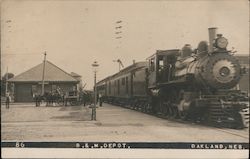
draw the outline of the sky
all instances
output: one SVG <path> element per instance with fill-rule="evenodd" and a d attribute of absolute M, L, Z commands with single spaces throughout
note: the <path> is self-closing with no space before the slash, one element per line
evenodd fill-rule
<path fill-rule="evenodd" d="M 74 72 L 82 76 L 83 83 L 86 83 L 86 89 L 92 89 L 94 81 L 93 79 L 94 75 L 91 64 L 96 60 L 99 64 L 97 75 L 97 81 L 102 79 L 117 72 L 119 68 L 117 62 L 112 61 L 120 59 L 125 67 L 131 65 L 133 61 L 143 61 L 158 50 L 182 48 L 186 44 L 190 44 L 195 49 L 201 40 L 208 40 L 208 27 L 218 27 L 218 33 L 222 33 L 229 41 L 228 50 L 234 47 L 238 54 L 249 54 L 249 2 L 246 0 L 198 0 L 188 1 L 159 0 L 125 1 L 106 0 L 102 1 L 94 0 L 77 0 L 73 1 L 67 0 L 3 0 L 1 6 L 1 76 L 7 71 L 17 75 L 39 64 L 43 61 L 43 54 L 46 50 L 48 60 L 67 72 Z M 123 21 L 118 24 L 117 21 Z M 121 26 L 121 28 L 115 28 Z"/>

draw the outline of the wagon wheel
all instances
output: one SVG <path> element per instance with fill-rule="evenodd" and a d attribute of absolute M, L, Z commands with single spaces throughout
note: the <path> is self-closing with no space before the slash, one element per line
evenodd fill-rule
<path fill-rule="evenodd" d="M 168 110 L 169 112 L 169 116 L 173 118 L 177 118 L 178 116 L 178 109 L 174 106 L 170 106 Z"/>
<path fill-rule="evenodd" d="M 71 107 L 72 106 L 78 105 L 78 101 L 76 100 L 71 100 L 70 103 Z"/>
<path fill-rule="evenodd" d="M 62 98 L 59 98 L 57 101 L 57 103 L 59 106 L 63 106 L 64 102 Z"/>

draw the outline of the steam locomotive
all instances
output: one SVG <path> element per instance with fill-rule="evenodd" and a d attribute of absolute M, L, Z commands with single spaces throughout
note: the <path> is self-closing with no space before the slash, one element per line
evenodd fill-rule
<path fill-rule="evenodd" d="M 227 50 L 228 40 L 221 34 L 216 34 L 217 28 L 209 28 L 209 45 L 207 41 L 201 41 L 198 45 L 197 49 L 192 49 L 190 45 L 186 44 L 181 50 L 176 49 L 168 50 L 158 50 L 145 61 L 135 63 L 125 68 L 117 73 L 102 80 L 97 83 L 96 88 L 98 94 L 102 94 L 103 101 L 111 104 L 120 105 L 149 113 L 159 114 L 165 116 L 173 118 L 180 118 L 186 120 L 191 120 L 209 123 L 217 126 L 235 128 L 243 128 L 249 126 L 249 100 L 248 93 L 236 89 L 242 74 L 244 74 L 244 70 L 240 65 L 237 59 L 233 55 L 233 51 Z"/>

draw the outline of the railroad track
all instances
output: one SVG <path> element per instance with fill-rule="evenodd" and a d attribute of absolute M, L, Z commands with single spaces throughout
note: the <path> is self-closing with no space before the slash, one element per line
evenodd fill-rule
<path fill-rule="evenodd" d="M 156 116 L 157 117 L 164 119 L 168 119 L 167 120 L 176 122 L 180 123 L 193 125 L 200 126 L 205 126 L 215 130 L 223 132 L 229 134 L 240 137 L 244 138 L 248 140 L 249 140 L 249 134 L 248 136 L 249 128 L 241 129 L 240 130 L 227 128 L 222 128 L 216 127 L 213 125 L 203 122 L 195 122 L 184 120 L 174 118 L 170 117 L 168 117 L 161 115 L 156 115 L 151 113 L 147 113 L 147 114 Z M 246 131 L 246 134 L 242 134 L 243 131 Z"/>
<path fill-rule="evenodd" d="M 154 114 L 150 112 L 145 112 L 139 109 L 133 109 L 132 107 L 120 106 L 121 107 L 128 109 L 134 110 L 140 112 L 150 115 L 156 116 L 156 117 L 164 119 L 171 121 L 180 123 L 193 125 L 200 126 L 205 126 L 215 130 L 229 134 L 240 137 L 244 138 L 248 140 L 249 140 L 249 134 L 248 136 L 249 128 L 242 129 L 238 130 L 239 129 L 226 128 L 216 127 L 216 125 L 212 125 L 211 123 L 196 121 L 184 120 L 172 117 L 169 117 L 165 115 L 161 114 Z M 241 134 L 245 131 L 247 133 L 243 134 Z"/>
<path fill-rule="evenodd" d="M 226 133 L 234 135 L 240 137 L 244 138 L 249 140 L 249 135 L 247 135 L 247 131 L 248 133 L 249 131 L 250 130 L 246 130 L 246 131 L 246 135 L 240 134 L 239 135 L 239 131 L 245 131 L 245 130 L 237 130 L 229 129 L 215 128 L 216 130 Z M 247 127 L 246 129 L 248 129 Z"/>

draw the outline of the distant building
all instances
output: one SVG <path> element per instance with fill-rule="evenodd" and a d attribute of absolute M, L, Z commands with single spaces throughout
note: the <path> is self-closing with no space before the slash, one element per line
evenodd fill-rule
<path fill-rule="evenodd" d="M 75 78 L 78 82 L 77 86 L 77 90 L 81 90 L 79 89 L 82 88 L 82 79 L 81 78 L 82 76 L 74 72 L 69 73 L 71 74 L 71 76 Z"/>
<path fill-rule="evenodd" d="M 236 57 L 239 61 L 241 65 L 241 67 L 245 67 L 246 70 L 246 74 L 243 75 L 239 83 L 239 89 L 243 91 L 247 91 L 249 94 L 249 70 L 250 72 L 249 65 L 249 55 L 236 55 Z"/>
<path fill-rule="evenodd" d="M 33 101 L 33 96 L 32 98 L 33 93 L 37 93 L 41 94 L 42 90 L 42 81 L 43 67 L 43 63 L 40 64 L 14 77 L 8 80 L 9 82 L 14 84 L 14 101 L 17 102 L 29 102 Z M 66 92 L 70 91 L 75 90 L 77 89 L 77 85 L 80 81 L 78 80 L 70 74 L 66 72 L 52 63 L 48 61 L 45 62 L 44 84 L 45 84 L 44 88 L 44 92 L 49 92 L 54 90 L 58 88 L 60 88 L 62 92 Z"/>

